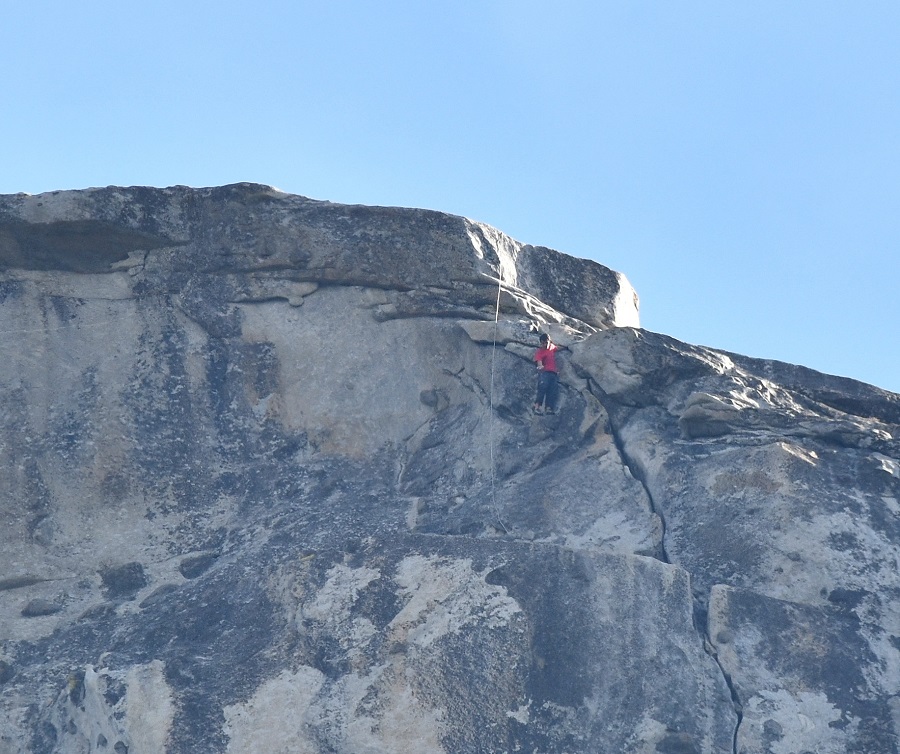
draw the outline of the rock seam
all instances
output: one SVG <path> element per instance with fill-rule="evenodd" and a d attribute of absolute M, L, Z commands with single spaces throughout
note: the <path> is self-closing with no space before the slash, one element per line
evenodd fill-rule
<path fill-rule="evenodd" d="M 632 477 L 641 484 L 649 501 L 651 510 L 659 519 L 661 528 L 659 561 L 678 567 L 670 558 L 665 548 L 666 524 L 664 513 L 658 505 L 646 480 L 646 475 L 638 462 L 629 455 L 614 418 L 614 413 L 610 405 L 613 401 L 603 389 L 587 375 L 586 381 L 589 393 L 600 402 L 609 417 L 608 424 L 609 433 L 624 465 Z M 720 661 L 711 640 L 708 621 L 708 607 L 704 607 L 700 598 L 692 589 L 694 626 L 701 640 L 704 651 L 716 664 L 729 691 L 736 719 L 733 737 L 732 754 L 738 754 L 738 738 L 743 719 L 743 706 L 732 678 Z M 707 594 L 707 606 L 710 598 Z M 702 620 L 697 618 L 703 616 Z"/>

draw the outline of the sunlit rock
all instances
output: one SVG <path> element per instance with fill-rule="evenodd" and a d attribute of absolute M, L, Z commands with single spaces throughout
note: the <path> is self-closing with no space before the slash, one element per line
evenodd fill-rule
<path fill-rule="evenodd" d="M 518 242 L 486 225 L 432 211 L 337 205 L 243 183 L 215 189 L 113 188 L 0 197 L 0 418 L 0 541 L 0 752 L 445 752 L 449 754 L 500 752 L 896 752 L 900 706 L 900 464 L 898 395 L 809 370 L 696 347 L 638 329 L 637 297 L 625 277 L 600 265 Z M 534 349 L 541 331 L 561 344 L 559 413 L 534 416 Z"/>

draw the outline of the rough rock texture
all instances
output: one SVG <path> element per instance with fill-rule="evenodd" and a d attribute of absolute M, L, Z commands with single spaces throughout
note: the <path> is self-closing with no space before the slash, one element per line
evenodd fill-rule
<path fill-rule="evenodd" d="M 627 752 L 635 754 L 898 752 L 900 707 L 900 397 L 798 367 L 697 348 L 639 329 L 635 293 L 622 276 L 594 263 L 520 244 L 487 226 L 434 212 L 335 205 L 243 184 L 215 189 L 109 189 L 0 197 L 0 455 L 0 752 L 237 752 L 375 754 Z M 534 372 L 530 359 L 540 329 L 563 342 L 561 411 L 552 417 L 531 415 Z"/>

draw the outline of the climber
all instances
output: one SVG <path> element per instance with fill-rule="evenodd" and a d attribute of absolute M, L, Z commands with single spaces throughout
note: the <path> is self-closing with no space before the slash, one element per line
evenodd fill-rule
<path fill-rule="evenodd" d="M 533 358 L 539 370 L 536 401 L 534 405 L 534 411 L 539 414 L 545 412 L 544 405 L 546 405 L 546 413 L 555 414 L 558 395 L 558 372 L 556 362 L 556 352 L 566 348 L 558 346 L 551 342 L 549 335 L 545 333 L 540 335 L 540 346 L 536 351 Z"/>

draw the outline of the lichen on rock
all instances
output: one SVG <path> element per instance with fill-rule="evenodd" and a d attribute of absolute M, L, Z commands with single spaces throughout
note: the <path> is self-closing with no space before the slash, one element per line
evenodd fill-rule
<path fill-rule="evenodd" d="M 0 577 L 0 752 L 443 752 L 700 752 L 897 752 L 900 626 L 900 397 L 848 380 L 687 344 L 638 328 L 637 296 L 624 276 L 595 263 L 519 242 L 481 223 L 437 212 L 320 203 L 252 183 L 214 188 L 111 188 L 0 197 L 0 369 L 2 566 Z M 540 331 L 570 349 L 560 355 L 561 401 L 553 417 L 532 414 L 535 371 L 531 358 Z"/>

